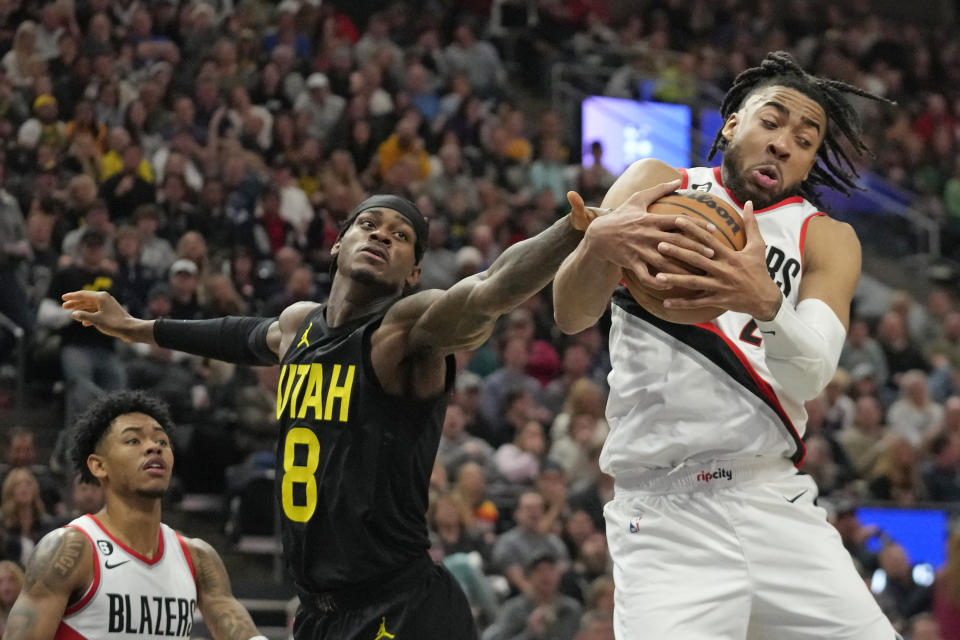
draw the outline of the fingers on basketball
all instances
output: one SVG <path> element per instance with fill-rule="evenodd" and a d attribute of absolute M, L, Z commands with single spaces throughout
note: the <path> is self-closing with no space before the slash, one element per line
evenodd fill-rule
<path fill-rule="evenodd" d="M 723 244 L 736 251 L 742 250 L 747 241 L 746 224 L 734 207 L 722 200 L 706 192 L 685 191 L 665 194 L 646 208 L 650 213 L 688 216 L 692 219 L 713 224 L 716 229 L 713 233 Z M 701 291 L 672 287 L 666 290 L 648 287 L 633 274 L 624 269 L 624 281 L 636 301 L 656 316 L 678 323 L 694 324 L 711 320 L 724 311 L 719 308 L 705 308 L 679 311 L 667 309 L 662 304 L 665 299 L 693 299 L 702 295 Z M 700 271 L 682 262 L 670 259 L 664 272 L 699 276 Z"/>

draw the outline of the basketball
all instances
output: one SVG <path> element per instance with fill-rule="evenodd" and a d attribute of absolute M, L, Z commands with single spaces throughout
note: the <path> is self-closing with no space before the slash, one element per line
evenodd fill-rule
<path fill-rule="evenodd" d="M 646 209 L 651 213 L 669 215 L 687 215 L 713 224 L 716 228 L 714 235 L 734 250 L 740 251 L 747 241 L 741 216 L 733 206 L 707 192 L 685 190 L 666 195 L 653 203 Z M 712 320 L 724 311 L 719 308 L 709 308 L 685 310 L 666 309 L 661 302 L 669 298 L 688 298 L 696 296 L 699 292 L 676 287 L 665 290 L 652 289 L 643 285 L 632 271 L 623 269 L 623 280 L 634 299 L 652 314 L 669 321 L 684 324 L 695 324 Z M 694 274 L 698 272 L 679 261 L 669 260 L 675 266 L 667 272 L 683 274 Z M 651 274 L 655 275 L 657 271 L 651 267 Z"/>

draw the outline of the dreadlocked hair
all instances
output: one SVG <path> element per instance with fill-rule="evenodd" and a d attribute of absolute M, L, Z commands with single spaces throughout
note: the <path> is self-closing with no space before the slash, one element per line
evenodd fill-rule
<path fill-rule="evenodd" d="M 849 196 L 852 190 L 860 190 L 855 181 L 859 174 L 841 143 L 841 138 L 847 140 L 858 156 L 873 155 L 863 141 L 860 118 L 847 99 L 847 93 L 890 105 L 897 103 L 844 82 L 815 76 L 804 71 L 789 53 L 783 51 L 769 52 L 759 66 L 750 68 L 740 73 L 725 96 L 720 111 L 724 122 L 741 107 L 749 95 L 758 89 L 770 86 L 783 86 L 800 92 L 817 102 L 824 110 L 828 119 L 824 140 L 817 151 L 817 160 L 808 177 L 801 185 L 799 194 L 815 204 L 819 199 L 814 188 L 823 186 Z M 728 144 L 720 129 L 714 141 L 707 159 L 712 159 L 718 151 L 723 151 Z"/>

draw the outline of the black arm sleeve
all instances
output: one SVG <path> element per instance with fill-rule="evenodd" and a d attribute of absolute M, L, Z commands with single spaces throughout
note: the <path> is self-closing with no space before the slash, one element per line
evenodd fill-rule
<path fill-rule="evenodd" d="M 154 339 L 159 346 L 236 364 L 251 366 L 270 366 L 278 363 L 278 356 L 270 350 L 267 344 L 267 336 L 269 328 L 278 318 L 268 318 L 228 316 L 209 320 L 182 320 L 160 319 L 155 321 L 153 327 Z"/>

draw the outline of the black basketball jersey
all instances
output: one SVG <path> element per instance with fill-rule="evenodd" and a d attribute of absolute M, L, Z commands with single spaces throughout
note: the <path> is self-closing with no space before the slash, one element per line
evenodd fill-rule
<path fill-rule="evenodd" d="M 370 337 L 383 320 L 384 311 L 332 329 L 325 322 L 326 304 L 309 313 L 282 361 L 277 394 L 276 415 L 280 426 L 276 460 L 276 489 L 280 502 L 284 553 L 299 588 L 313 593 L 346 588 L 397 569 L 426 553 L 429 546 L 425 515 L 428 504 L 428 489 L 446 407 L 446 393 L 426 402 L 387 394 L 377 381 L 370 359 Z M 451 385 L 455 370 L 452 356 L 447 358 L 447 391 Z"/>

